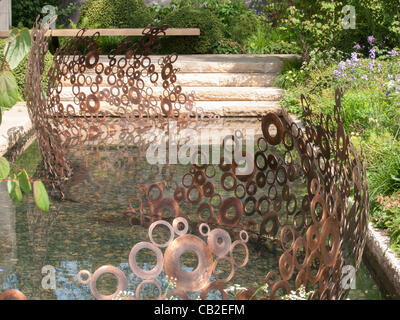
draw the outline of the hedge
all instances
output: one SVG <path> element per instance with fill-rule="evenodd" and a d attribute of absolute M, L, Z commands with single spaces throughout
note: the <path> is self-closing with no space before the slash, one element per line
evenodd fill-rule
<path fill-rule="evenodd" d="M 162 53 L 170 53 L 174 52 L 182 54 L 191 54 L 195 53 L 199 54 L 208 53 L 212 53 L 212 49 L 224 38 L 224 32 L 222 23 L 210 10 L 202 8 L 203 9 L 193 8 L 182 8 L 174 11 L 167 15 L 161 22 L 163 24 L 167 24 L 169 28 L 200 28 L 200 36 L 190 36 L 168 37 L 162 41 Z"/>
<path fill-rule="evenodd" d="M 152 23 L 152 15 L 149 8 L 146 5 L 143 0 L 88 0 L 84 5 L 81 11 L 81 15 L 78 24 L 79 27 L 100 28 L 143 28 Z"/>

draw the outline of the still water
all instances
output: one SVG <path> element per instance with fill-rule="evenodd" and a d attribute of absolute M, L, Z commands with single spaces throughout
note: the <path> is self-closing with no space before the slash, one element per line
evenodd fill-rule
<path fill-rule="evenodd" d="M 114 265 L 125 273 L 129 283 L 128 290 L 133 293 L 142 280 L 135 276 L 130 269 L 128 259 L 131 248 L 140 241 L 149 241 L 147 228 L 130 222 L 126 215 L 129 210 L 129 199 L 138 192 L 134 188 L 142 183 L 166 180 L 173 186 L 178 183 L 188 168 L 182 165 L 157 172 L 144 161 L 136 163 L 134 174 L 121 169 L 125 160 L 120 158 L 117 148 L 111 148 L 82 160 L 77 152 L 75 158 L 77 176 L 70 183 L 68 190 L 68 201 L 61 202 L 56 199 L 51 198 L 51 209 L 49 213 L 43 213 L 34 206 L 32 197 L 26 196 L 22 204 L 16 208 L 7 196 L 5 182 L 1 184 L 0 205 L 0 291 L 13 288 L 20 290 L 30 299 L 76 299 L 80 300 L 93 299 L 89 286 L 77 282 L 78 271 L 85 269 L 93 272 L 102 265 Z M 244 268 L 236 268 L 234 276 L 227 286 L 231 299 L 234 293 L 233 287 L 245 287 L 260 288 L 265 282 L 265 276 L 271 268 L 276 268 L 277 260 L 282 252 L 279 246 L 273 243 L 267 248 L 260 248 L 253 244 L 248 243 L 250 261 Z M 381 294 L 363 263 L 357 274 L 356 289 L 349 292 L 348 299 L 382 299 Z M 17 160 L 17 164 L 27 169 L 30 175 L 41 176 L 40 154 L 35 141 Z M 111 275 L 103 275 L 97 283 L 98 290 L 104 294 L 112 294 L 115 290 L 117 282 Z M 143 269 L 152 269 L 155 263 L 155 256 L 149 251 L 143 251 L 136 259 Z M 188 255 L 181 259 L 182 267 L 190 272 L 196 265 L 196 257 Z M 164 293 L 170 286 L 163 271 L 156 279 Z M 158 293 L 156 288 L 150 286 L 142 291 L 142 298 L 155 298 Z M 221 264 L 218 271 L 222 274 L 229 274 L 230 268 L 229 264 Z M 90 170 L 80 170 L 79 164 L 84 160 L 89 163 Z M 55 284 L 49 287 L 48 276 L 55 275 Z M 210 293 L 208 299 L 220 299 L 220 293 Z M 198 299 L 199 293 L 193 293 L 189 298 Z"/>

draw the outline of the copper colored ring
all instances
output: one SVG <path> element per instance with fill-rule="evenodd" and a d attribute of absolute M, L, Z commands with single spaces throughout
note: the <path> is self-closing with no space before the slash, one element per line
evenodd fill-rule
<path fill-rule="evenodd" d="M 92 274 L 87 270 L 81 270 L 77 275 L 78 281 L 83 284 L 86 284 L 90 283 Z M 82 279 L 82 276 L 84 273 L 87 277 L 87 279 L 85 280 Z"/>
<path fill-rule="evenodd" d="M 279 269 L 282 279 L 287 281 L 291 278 L 294 272 L 294 259 L 290 251 L 286 251 L 280 256 L 279 263 Z"/>
<path fill-rule="evenodd" d="M 147 284 L 153 284 L 158 290 L 159 294 L 157 298 L 157 300 L 161 300 L 162 298 L 162 291 L 160 286 L 155 280 L 149 279 L 150 280 L 145 280 L 140 283 L 137 287 L 135 292 L 136 298 L 136 300 L 141 300 L 140 295 L 142 287 Z"/>
<path fill-rule="evenodd" d="M 284 128 L 282 123 L 278 116 L 274 113 L 268 113 L 267 115 L 262 118 L 262 131 L 265 138 L 269 144 L 273 145 L 277 145 L 282 141 Z M 269 128 L 271 124 L 275 125 L 277 131 L 275 136 L 271 136 L 269 132 Z"/>
<path fill-rule="evenodd" d="M 175 279 L 176 283 L 176 288 L 185 291 L 192 292 L 200 290 L 206 286 L 212 274 L 212 264 L 213 262 L 211 253 L 204 241 L 194 235 L 186 234 L 175 239 L 167 248 L 164 255 L 164 267 L 166 275 L 171 279 Z M 180 265 L 180 258 L 186 251 L 192 251 L 196 253 L 198 259 L 198 264 L 195 270 L 189 272 L 182 269 Z"/>
<path fill-rule="evenodd" d="M 251 180 L 252 181 L 248 181 L 246 185 L 246 191 L 248 195 L 253 196 L 257 193 L 257 186 L 256 182 Z M 251 187 L 253 187 L 253 190 L 251 190 Z"/>
<path fill-rule="evenodd" d="M 248 234 L 245 230 L 241 230 L 239 234 L 240 240 L 244 242 L 245 243 L 247 243 L 249 239 L 249 235 Z"/>
<path fill-rule="evenodd" d="M 257 169 L 261 170 L 259 171 L 264 171 L 266 170 L 268 165 L 266 156 L 265 156 L 264 152 L 258 151 L 255 155 L 255 162 Z M 263 159 L 264 163 L 264 165 L 262 166 L 259 165 L 258 160 L 257 162 L 258 157 L 261 157 Z"/>
<path fill-rule="evenodd" d="M 246 198 L 243 204 L 243 206 L 244 212 L 246 216 L 250 216 L 254 214 L 256 212 L 257 208 L 257 201 L 255 197 L 254 196 L 250 196 Z M 246 210 L 247 204 L 250 202 L 254 203 L 253 204 L 253 207 L 250 212 Z"/>
<path fill-rule="evenodd" d="M 239 199 L 243 199 L 246 195 L 246 189 L 244 185 L 242 184 L 237 184 L 236 188 L 235 189 L 235 197 L 237 197 Z M 240 195 L 238 190 L 241 188 L 242 190 L 242 195 L 241 193 Z"/>
<path fill-rule="evenodd" d="M 212 197 L 214 194 L 214 185 L 210 182 L 209 181 L 205 183 L 202 187 L 204 196 L 207 197 Z"/>
<path fill-rule="evenodd" d="M 221 204 L 218 218 L 218 222 L 228 226 L 232 227 L 236 226 L 239 222 L 242 216 L 243 212 L 243 208 L 242 204 L 239 199 L 235 198 L 227 198 Z M 228 209 L 233 206 L 236 210 L 236 215 L 232 218 L 228 218 L 227 215 Z"/>
<path fill-rule="evenodd" d="M 162 272 L 163 266 L 163 256 L 161 251 L 158 247 L 151 243 L 147 242 L 138 242 L 131 250 L 129 256 L 129 264 L 132 271 L 135 275 L 143 279 L 149 280 L 154 279 Z M 151 270 L 145 270 L 141 268 L 137 265 L 136 258 L 137 253 L 143 249 L 148 249 L 154 252 L 156 256 L 157 260 L 156 266 Z"/>
<path fill-rule="evenodd" d="M 230 256 L 233 261 L 234 261 L 234 265 L 240 268 L 244 267 L 248 262 L 249 258 L 249 252 L 246 243 L 240 240 L 237 240 L 233 242 L 230 249 Z M 244 261 L 240 264 L 235 261 L 234 257 L 233 252 L 236 246 L 240 246 L 239 245 L 243 246 L 246 252 L 246 253 Z"/>
<path fill-rule="evenodd" d="M 192 185 L 188 188 L 187 193 L 187 198 L 190 203 L 195 204 L 199 203 L 201 200 L 203 195 L 203 191 L 202 190 L 199 186 L 195 185 Z M 195 199 L 194 200 L 191 196 L 192 189 L 193 191 L 195 188 L 198 192 L 198 197 Z"/>
<path fill-rule="evenodd" d="M 111 300 L 118 295 L 122 291 L 126 291 L 128 284 L 126 277 L 122 271 L 114 266 L 107 265 L 101 267 L 94 272 L 91 278 L 90 283 L 90 289 L 94 297 L 98 300 Z M 109 295 L 101 295 L 96 286 L 98 278 L 104 274 L 112 274 L 116 277 L 118 281 L 118 285 L 116 290 L 113 294 Z"/>
<path fill-rule="evenodd" d="M 99 111 L 100 107 L 100 103 L 98 98 L 95 94 L 91 94 L 87 96 L 86 100 L 86 104 L 87 108 L 90 113 L 95 113 Z M 94 106 L 91 105 L 90 101 L 94 101 Z"/>
<path fill-rule="evenodd" d="M 186 219 L 182 217 L 178 217 L 173 220 L 173 224 L 172 225 L 174 230 L 176 234 L 180 236 L 186 234 L 189 228 L 188 223 Z M 180 222 L 184 224 L 184 228 L 183 230 L 179 230 L 178 226 Z"/>
<path fill-rule="evenodd" d="M 176 217 L 175 218 L 179 216 L 180 209 L 178 204 L 177 201 L 171 198 L 165 198 L 157 202 L 154 210 L 154 214 L 160 218 L 162 218 L 162 211 L 167 208 L 171 210 L 172 212 L 172 217 Z"/>
<path fill-rule="evenodd" d="M 231 247 L 231 238 L 228 232 L 222 229 L 218 228 L 216 228 L 209 232 L 207 237 L 207 242 L 208 246 L 212 253 L 219 257 L 222 257 L 226 255 L 229 251 Z M 220 238 L 222 240 L 220 244 L 219 242 Z"/>
<path fill-rule="evenodd" d="M 210 205 L 212 204 L 206 203 L 202 203 L 198 208 L 197 212 L 197 216 L 199 220 L 200 221 L 205 222 L 206 220 L 202 218 L 201 213 L 203 210 L 207 209 L 209 212 L 209 217 L 207 218 L 212 218 L 213 216 L 214 208 Z"/>
<path fill-rule="evenodd" d="M 147 193 L 147 199 L 151 201 L 157 201 L 161 199 L 163 194 L 163 190 L 161 186 L 158 184 L 153 184 L 148 188 Z M 157 189 L 159 193 L 159 195 L 154 199 L 150 199 L 150 193 L 153 189 Z"/>
<path fill-rule="evenodd" d="M 210 232 L 210 226 L 209 228 L 208 224 L 204 223 L 201 223 L 199 226 L 199 232 L 202 236 L 207 237 Z M 206 227 L 208 231 L 205 233 L 203 232 L 203 228 Z"/>
<path fill-rule="evenodd" d="M 156 246 L 162 248 L 166 247 L 173 241 L 174 237 L 174 229 L 167 221 L 163 220 L 159 220 L 152 223 L 149 228 L 148 233 L 150 241 Z M 159 225 L 163 225 L 167 227 L 169 229 L 170 233 L 170 237 L 168 241 L 162 244 L 159 244 L 154 241 L 152 234 L 153 230 Z"/>
<path fill-rule="evenodd" d="M 256 181 L 257 185 L 259 188 L 263 188 L 265 186 L 266 182 L 266 177 L 264 173 L 262 172 L 258 172 L 256 176 Z"/>
<path fill-rule="evenodd" d="M 230 172 L 225 172 L 221 177 L 220 181 L 222 188 L 226 191 L 231 191 L 235 190 L 237 183 L 235 176 Z M 233 180 L 233 185 L 231 187 L 227 187 L 224 182 L 229 177 L 231 177 Z"/>
<path fill-rule="evenodd" d="M 213 274 L 216 280 L 216 281 L 227 282 L 228 282 L 233 278 L 235 271 L 233 259 L 230 257 L 225 256 L 221 256 L 216 259 L 213 264 Z M 219 262 L 223 260 L 225 260 L 229 262 L 231 266 L 231 271 L 227 278 L 223 279 L 219 279 L 217 276 L 217 269 L 216 271 Z"/>
<path fill-rule="evenodd" d="M 340 245 L 340 231 L 338 222 L 333 217 L 329 217 L 324 223 L 322 227 L 321 234 L 320 248 L 322 257 L 324 262 L 327 266 L 333 266 L 339 253 Z M 326 246 L 326 241 L 329 235 L 332 235 L 332 240 L 333 242 L 331 250 L 328 250 Z"/>
<path fill-rule="evenodd" d="M 295 232 L 291 226 L 285 225 L 281 230 L 280 236 L 280 240 L 281 246 L 283 250 L 291 250 L 293 247 L 296 239 L 295 236 Z M 288 230 L 291 234 L 290 247 L 287 247 L 285 241 L 285 235 Z"/>

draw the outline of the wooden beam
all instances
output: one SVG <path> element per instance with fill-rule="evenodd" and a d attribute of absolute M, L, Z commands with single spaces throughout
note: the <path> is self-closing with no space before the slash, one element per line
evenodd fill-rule
<path fill-rule="evenodd" d="M 142 36 L 142 31 L 145 29 L 137 28 L 133 28 L 129 29 L 87 29 L 84 34 L 86 36 L 91 36 L 98 32 L 99 32 L 101 36 Z M 171 28 L 166 30 L 166 36 L 200 36 L 200 28 Z M 80 29 L 52 29 L 46 32 L 46 36 L 59 37 L 65 36 L 70 37 L 76 36 Z M 7 38 L 11 31 L 9 30 L 0 30 L 0 38 Z"/>

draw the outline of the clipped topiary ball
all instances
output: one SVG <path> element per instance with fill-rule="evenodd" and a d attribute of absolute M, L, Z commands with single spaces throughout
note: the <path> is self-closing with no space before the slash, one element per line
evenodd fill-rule
<path fill-rule="evenodd" d="M 162 53 L 169 53 L 174 52 L 182 54 L 189 54 L 196 53 L 200 54 L 205 53 L 212 53 L 213 48 L 224 38 L 223 26 L 219 19 L 208 9 L 187 8 L 183 8 L 174 11 L 169 14 L 163 19 L 162 24 L 167 24 L 169 28 L 200 28 L 200 36 L 191 36 L 169 37 L 163 39 L 162 46 Z"/>
<path fill-rule="evenodd" d="M 145 28 L 147 25 L 152 23 L 152 16 L 150 10 L 146 5 L 143 0 L 88 0 L 85 4 L 82 10 L 78 25 L 83 27 L 100 28 Z"/>

